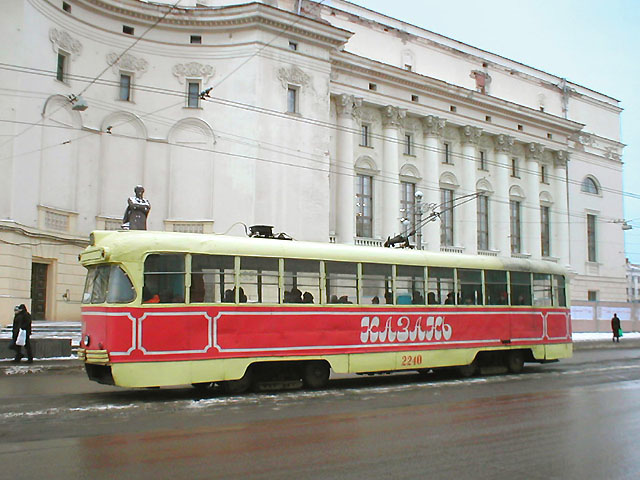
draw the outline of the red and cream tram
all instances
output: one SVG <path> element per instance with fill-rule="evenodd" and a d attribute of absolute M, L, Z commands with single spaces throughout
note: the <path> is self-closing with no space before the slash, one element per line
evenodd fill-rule
<path fill-rule="evenodd" d="M 82 306 L 83 334 L 79 352 L 91 380 L 126 387 L 219 384 L 234 392 L 246 390 L 256 381 L 297 380 L 314 389 L 325 385 L 331 373 L 369 373 L 456 367 L 465 375 L 473 374 L 479 365 L 498 362 L 518 373 L 526 362 L 546 362 L 572 356 L 572 346 L 566 272 L 552 262 L 437 253 L 421 251 L 196 234 L 137 231 L 95 231 L 91 236 L 91 244 L 79 257 L 88 271 Z"/>

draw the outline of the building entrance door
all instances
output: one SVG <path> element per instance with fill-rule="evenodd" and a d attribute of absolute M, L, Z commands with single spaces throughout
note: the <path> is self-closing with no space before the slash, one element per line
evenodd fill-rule
<path fill-rule="evenodd" d="M 31 298 L 32 302 L 31 311 L 32 318 L 35 320 L 44 320 L 46 312 L 46 302 L 47 282 L 48 264 L 38 263 L 32 263 Z"/>

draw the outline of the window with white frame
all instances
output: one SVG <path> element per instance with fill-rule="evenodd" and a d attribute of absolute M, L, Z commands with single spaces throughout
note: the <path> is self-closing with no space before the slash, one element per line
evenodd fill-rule
<path fill-rule="evenodd" d="M 371 146 L 371 127 L 369 124 L 363 123 L 361 126 L 361 131 L 360 146 L 364 146 L 369 147 Z"/>
<path fill-rule="evenodd" d="M 522 248 L 521 237 L 521 202 L 517 200 L 510 200 L 510 223 L 511 253 L 521 253 Z"/>
<path fill-rule="evenodd" d="M 287 89 L 287 113 L 299 113 L 299 101 L 298 96 L 299 90 L 297 86 L 289 85 Z"/>
<path fill-rule="evenodd" d="M 597 262 L 597 247 L 596 224 L 597 216 L 593 214 L 587 214 L 586 218 L 587 222 L 587 258 L 589 262 Z"/>
<path fill-rule="evenodd" d="M 547 170 L 545 165 L 541 165 L 540 168 L 540 182 L 544 184 L 548 184 Z"/>
<path fill-rule="evenodd" d="M 441 213 L 440 217 L 441 225 L 441 245 L 446 246 L 454 246 L 454 214 L 453 203 L 454 191 L 450 189 L 441 189 Z"/>
<path fill-rule="evenodd" d="M 595 194 L 595 195 L 599 194 L 599 190 L 598 185 L 594 179 L 590 177 L 586 177 L 582 182 L 581 187 L 581 191 L 586 193 Z"/>
<path fill-rule="evenodd" d="M 408 231 L 412 231 L 415 225 L 415 201 L 416 183 L 405 181 L 401 181 L 401 197 L 400 212 L 401 216 L 409 221 Z M 401 230 L 404 231 L 404 225 Z"/>
<path fill-rule="evenodd" d="M 188 80 L 187 85 L 188 88 L 187 93 L 187 108 L 200 108 L 200 80 Z"/>
<path fill-rule="evenodd" d="M 486 151 L 480 149 L 479 154 L 479 167 L 477 167 L 481 170 L 487 170 L 487 166 Z"/>
<path fill-rule="evenodd" d="M 372 213 L 373 195 L 372 189 L 373 187 L 373 177 L 370 175 L 358 174 L 356 178 L 356 236 L 369 238 L 373 237 L 372 221 L 373 217 Z"/>
<path fill-rule="evenodd" d="M 541 253 L 542 257 L 550 257 L 550 206 L 541 205 L 540 209 L 541 217 Z"/>
<path fill-rule="evenodd" d="M 511 176 L 517 178 L 519 178 L 519 163 L 518 158 L 513 157 L 511 160 Z"/>
<path fill-rule="evenodd" d="M 489 248 L 489 223 L 488 200 L 488 196 L 485 194 L 480 194 L 477 198 L 477 249 L 487 251 Z"/>
<path fill-rule="evenodd" d="M 413 139 L 413 135 L 411 134 L 405 134 L 404 149 L 404 154 L 407 155 L 414 155 Z"/>
<path fill-rule="evenodd" d="M 132 76 L 131 74 L 127 73 L 121 73 L 120 75 L 119 96 L 119 100 L 126 101 L 131 101 Z"/>
<path fill-rule="evenodd" d="M 444 153 L 444 158 L 443 163 L 447 164 L 451 164 L 452 163 L 451 154 L 451 144 L 447 142 L 446 141 L 443 145 Z"/>
<path fill-rule="evenodd" d="M 67 75 L 68 55 L 62 51 L 58 51 L 57 55 L 57 59 L 56 78 L 58 81 L 65 82 Z"/>

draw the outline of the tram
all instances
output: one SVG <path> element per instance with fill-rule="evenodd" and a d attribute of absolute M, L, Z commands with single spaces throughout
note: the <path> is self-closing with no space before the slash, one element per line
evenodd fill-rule
<path fill-rule="evenodd" d="M 548 362 L 572 356 L 572 347 L 567 272 L 553 262 L 522 259 L 438 253 L 405 249 L 370 247 L 212 235 L 145 231 L 94 231 L 89 245 L 78 257 L 87 270 L 82 309 L 82 337 L 79 352 L 90 380 L 124 387 L 199 386 L 223 385 L 229 392 L 242 392 L 262 381 L 299 381 L 309 388 L 322 388 L 332 373 L 372 374 L 406 370 L 427 371 L 440 368 L 457 368 L 462 375 L 473 375 L 483 364 L 502 364 L 512 372 L 520 372 L 525 362 Z"/>

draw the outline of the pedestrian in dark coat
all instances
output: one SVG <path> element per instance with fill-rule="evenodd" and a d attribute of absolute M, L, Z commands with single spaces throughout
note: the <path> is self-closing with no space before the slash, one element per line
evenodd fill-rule
<path fill-rule="evenodd" d="M 619 343 L 621 324 L 620 323 L 620 319 L 618 318 L 616 313 L 614 313 L 614 315 L 611 320 L 611 326 L 613 334 L 613 339 L 612 337 L 613 342 L 617 342 Z"/>
<path fill-rule="evenodd" d="M 31 316 L 24 304 L 22 304 L 14 308 L 14 317 L 12 329 L 12 343 L 16 352 L 14 362 L 19 362 L 23 358 L 21 346 L 16 345 L 16 341 L 20 330 L 22 329 L 26 331 L 26 336 L 25 347 L 29 364 L 33 362 L 33 355 L 30 340 L 32 325 L 32 321 Z"/>

